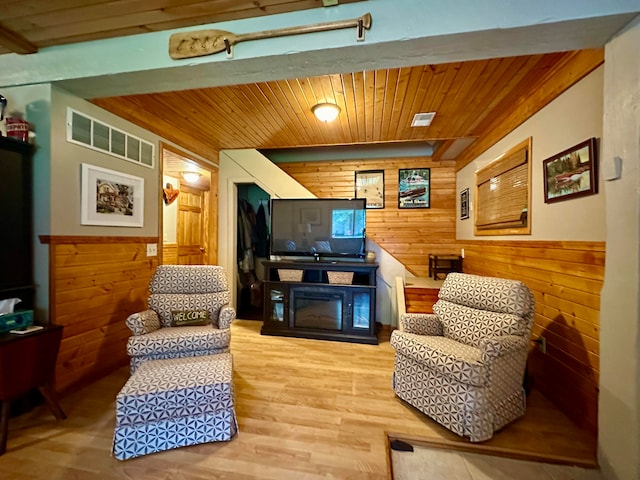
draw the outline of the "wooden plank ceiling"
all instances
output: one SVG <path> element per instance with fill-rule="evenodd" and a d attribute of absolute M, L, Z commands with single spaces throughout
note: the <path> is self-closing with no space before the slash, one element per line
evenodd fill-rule
<path fill-rule="evenodd" d="M 220 149 L 252 148 L 263 149 L 398 142 L 435 141 L 445 145 L 435 154 L 434 159 L 448 159 L 446 150 L 457 139 L 476 138 L 486 134 L 550 80 L 581 53 L 577 52 L 557 53 L 368 71 L 173 92 L 95 99 L 94 103 L 207 158 L 216 158 Z M 311 106 L 323 101 L 335 102 L 342 110 L 337 120 L 331 123 L 321 123 L 311 113 Z M 414 114 L 435 111 L 436 115 L 429 127 L 410 127 Z M 594 67 L 601 60 L 601 55 L 595 55 Z"/>
<path fill-rule="evenodd" d="M 42 47 L 166 30 L 205 24 L 323 7 L 323 0 L 206 0 L 0 0 L 0 54 L 12 52 L 24 54 L 33 53 Z M 364 0 L 340 0 L 341 5 Z"/>
<path fill-rule="evenodd" d="M 459 145 L 467 145 L 466 155 L 495 139 L 497 126 L 515 128 L 507 120 L 519 108 L 519 116 L 532 114 L 593 68 L 582 64 L 578 70 L 571 66 L 581 52 L 564 52 L 517 57 L 367 71 L 175 92 L 96 99 L 95 103 L 205 158 L 216 159 L 220 149 L 249 148 L 267 149 L 394 142 L 428 142 L 441 145 L 433 160 L 456 158 Z M 127 35 L 321 7 L 324 0 L 263 0 L 259 1 L 199 0 L 0 0 L 0 54 L 9 52 L 28 53 L 47 46 Z M 311 114 L 311 107 L 322 100 L 335 103 L 342 109 L 337 121 L 327 124 L 319 123 Z M 436 111 L 431 127 L 410 128 L 414 114 Z M 603 61 L 600 54 L 588 57 L 587 63 L 595 60 L 594 67 Z M 534 106 L 524 105 L 536 95 L 542 99 Z M 558 79 L 566 79 L 560 89 Z M 363 0 L 339 0 L 348 3 Z"/>

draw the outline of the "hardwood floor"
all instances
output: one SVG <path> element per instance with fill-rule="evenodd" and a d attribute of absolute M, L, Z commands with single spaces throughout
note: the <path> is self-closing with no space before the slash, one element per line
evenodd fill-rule
<path fill-rule="evenodd" d="M 388 479 L 389 463 L 386 447 L 386 432 L 413 437 L 427 437 L 454 440 L 460 439 L 396 398 L 391 388 L 393 350 L 385 339 L 378 346 L 259 335 L 261 322 L 238 320 L 232 326 L 232 347 L 239 433 L 231 442 L 197 445 L 120 462 L 109 456 L 115 419 L 115 396 L 128 377 L 128 368 L 123 368 L 85 388 L 63 397 L 60 402 L 69 418 L 58 423 L 44 405 L 10 420 L 7 453 L 0 458 L 1 479 L 206 479 Z M 595 457 L 595 443 L 535 391 L 531 394 L 527 415 L 494 436 L 489 443 L 495 446 L 593 461 Z"/>

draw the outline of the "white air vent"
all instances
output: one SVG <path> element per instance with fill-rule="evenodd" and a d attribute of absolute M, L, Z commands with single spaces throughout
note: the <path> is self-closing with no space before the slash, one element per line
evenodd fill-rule
<path fill-rule="evenodd" d="M 430 125 L 436 113 L 437 112 L 429 112 L 427 113 L 418 113 L 414 115 L 411 125 L 413 127 L 421 127 Z"/>
<path fill-rule="evenodd" d="M 154 168 L 155 146 L 151 143 L 129 134 L 72 109 L 67 108 L 67 141 L 81 145 L 128 161 L 152 168 Z"/>

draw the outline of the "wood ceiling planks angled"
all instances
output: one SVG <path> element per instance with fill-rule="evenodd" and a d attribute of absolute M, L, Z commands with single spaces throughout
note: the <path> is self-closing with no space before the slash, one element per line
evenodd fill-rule
<path fill-rule="evenodd" d="M 445 141 L 458 138 L 481 137 L 493 129 L 496 122 L 509 117 L 512 110 L 527 102 L 557 72 L 567 72 L 560 67 L 576 56 L 575 51 L 549 54 L 367 71 L 175 92 L 97 99 L 95 103 L 176 143 L 206 157 L 222 149 L 253 148 L 260 149 L 414 141 Z M 327 124 L 317 121 L 310 110 L 313 104 L 328 100 L 340 106 L 341 112 L 337 120 Z M 411 128 L 410 124 L 415 113 L 436 111 L 432 126 Z M 559 93 L 560 89 L 553 87 L 552 92 Z M 536 109 L 535 103 L 528 109 Z"/>

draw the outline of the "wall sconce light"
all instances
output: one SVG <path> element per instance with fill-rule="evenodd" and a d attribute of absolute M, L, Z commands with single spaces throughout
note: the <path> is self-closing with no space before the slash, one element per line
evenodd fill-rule
<path fill-rule="evenodd" d="M 187 171 L 181 173 L 184 180 L 189 183 L 197 183 L 201 175 L 199 172 Z"/>
<path fill-rule="evenodd" d="M 323 122 L 329 122 L 333 121 L 337 117 L 341 110 L 339 106 L 333 103 L 322 102 L 317 104 L 312 107 L 312 111 L 319 120 Z"/>

